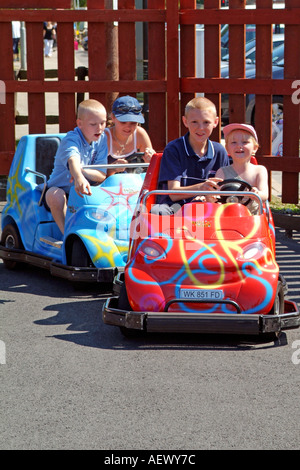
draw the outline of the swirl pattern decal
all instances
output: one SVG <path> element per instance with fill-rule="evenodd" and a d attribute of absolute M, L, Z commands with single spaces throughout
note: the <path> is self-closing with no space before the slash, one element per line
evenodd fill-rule
<path fill-rule="evenodd" d="M 140 231 L 142 235 L 135 243 L 136 249 L 125 270 L 126 287 L 134 310 L 143 310 L 162 311 L 170 300 L 181 299 L 170 306 L 169 311 L 236 313 L 236 309 L 229 304 L 219 302 L 214 299 L 233 300 L 239 304 L 243 313 L 266 313 L 270 310 L 274 297 L 274 283 L 277 279 L 279 270 L 272 244 L 272 233 L 264 214 L 252 216 L 239 204 L 227 204 L 219 205 L 203 204 L 204 212 L 195 219 L 189 215 L 176 214 L 169 223 L 172 229 L 159 230 L 159 218 L 144 213 L 138 222 L 148 228 Z M 192 234 L 192 227 L 201 227 L 201 238 L 196 237 L 200 233 Z M 179 226 L 182 237 L 174 236 Z M 204 301 L 199 302 L 189 300 L 203 297 Z"/>

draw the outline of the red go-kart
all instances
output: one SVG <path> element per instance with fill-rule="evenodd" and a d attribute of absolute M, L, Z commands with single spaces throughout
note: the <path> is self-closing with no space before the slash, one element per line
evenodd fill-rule
<path fill-rule="evenodd" d="M 103 308 L 103 321 L 107 324 L 119 326 L 125 334 L 140 329 L 149 332 L 168 332 L 264 335 L 277 336 L 282 330 L 300 327 L 300 318 L 297 304 L 284 298 L 288 289 L 285 280 L 279 273 L 279 268 L 275 258 L 275 230 L 270 209 L 256 194 L 250 191 L 245 182 L 225 181 L 220 190 L 209 193 L 219 198 L 218 203 L 194 201 L 186 204 L 172 216 L 158 215 L 150 213 L 157 195 L 164 192 L 157 189 L 161 154 L 155 154 L 152 159 L 145 178 L 131 225 L 131 237 L 127 263 L 123 273 L 118 273 L 114 283 L 114 296 L 108 299 Z M 253 216 L 247 206 L 251 199 L 257 200 L 259 211 Z M 199 196 L 205 196 L 205 192 L 198 192 Z"/>

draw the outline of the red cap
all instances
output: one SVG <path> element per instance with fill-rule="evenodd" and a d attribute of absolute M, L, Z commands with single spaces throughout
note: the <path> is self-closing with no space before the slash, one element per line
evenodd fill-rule
<path fill-rule="evenodd" d="M 227 125 L 223 128 L 224 138 L 225 138 L 225 140 L 229 133 L 235 130 L 243 130 L 250 133 L 255 139 L 257 143 L 258 141 L 258 140 L 256 132 L 253 126 L 246 124 L 234 123 L 230 123 L 232 124 Z"/>

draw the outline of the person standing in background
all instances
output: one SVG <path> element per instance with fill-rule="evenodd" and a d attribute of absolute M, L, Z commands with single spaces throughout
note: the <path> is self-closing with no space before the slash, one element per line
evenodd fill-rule
<path fill-rule="evenodd" d="M 54 24 L 50 21 L 49 21 L 44 24 L 43 36 L 44 38 L 44 53 L 45 57 L 51 57 L 52 55 L 54 41 L 56 37 L 56 30 Z"/>
<path fill-rule="evenodd" d="M 20 21 L 12 21 L 12 28 L 13 48 L 13 53 L 14 61 L 20 60 L 19 59 L 19 45 L 21 34 L 21 25 Z"/>

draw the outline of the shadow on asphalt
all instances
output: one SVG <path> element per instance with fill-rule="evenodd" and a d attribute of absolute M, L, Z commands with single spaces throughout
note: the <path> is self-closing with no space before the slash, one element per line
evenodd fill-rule
<path fill-rule="evenodd" d="M 101 290 L 99 286 L 80 291 L 75 289 L 68 281 L 52 277 L 49 271 L 27 266 L 11 271 L 6 270 L 2 262 L 0 262 L 0 272 L 1 290 L 6 292 L 26 294 L 57 299 L 66 299 L 71 301 L 48 305 L 43 308 L 43 318 L 34 322 L 38 325 L 49 326 L 49 336 L 59 340 L 68 341 L 87 347 L 106 349 L 135 349 L 139 350 L 154 349 L 217 349 L 226 350 L 237 349 L 244 350 L 279 347 L 287 344 L 286 334 L 282 333 L 278 341 L 266 341 L 261 338 L 223 335 L 163 334 L 150 334 L 130 339 L 123 336 L 119 328 L 105 325 L 102 320 L 102 309 L 103 303 L 110 294 L 106 288 Z M 286 278 L 289 288 L 288 297 L 300 305 L 300 233 L 293 234 L 293 240 L 287 237 L 284 230 L 278 229 L 276 233 L 276 254 L 281 274 Z M 51 327 L 58 325 L 67 325 L 67 333 L 54 335 Z M 13 304 L 13 300 L 5 300 L 0 299 L 0 303 L 9 302 Z M 47 311 L 51 316 L 44 318 Z"/>
<path fill-rule="evenodd" d="M 103 302 L 95 299 L 93 302 L 79 301 L 76 302 L 76 311 L 74 303 L 52 305 L 44 309 L 44 312 L 55 312 L 55 315 L 33 322 L 37 325 L 50 326 L 49 330 L 58 325 L 68 325 L 67 328 L 68 333 L 48 335 L 49 337 L 87 347 L 100 349 L 135 350 L 152 350 L 150 349 L 177 350 L 181 349 L 190 350 L 222 350 L 226 351 L 235 350 L 264 349 L 285 346 L 287 343 L 287 338 L 284 331 L 276 341 L 261 337 L 235 335 L 191 334 L 179 334 L 151 333 L 139 334 L 130 338 L 124 337 L 119 328 L 106 325 L 102 322 L 102 308 Z"/>

